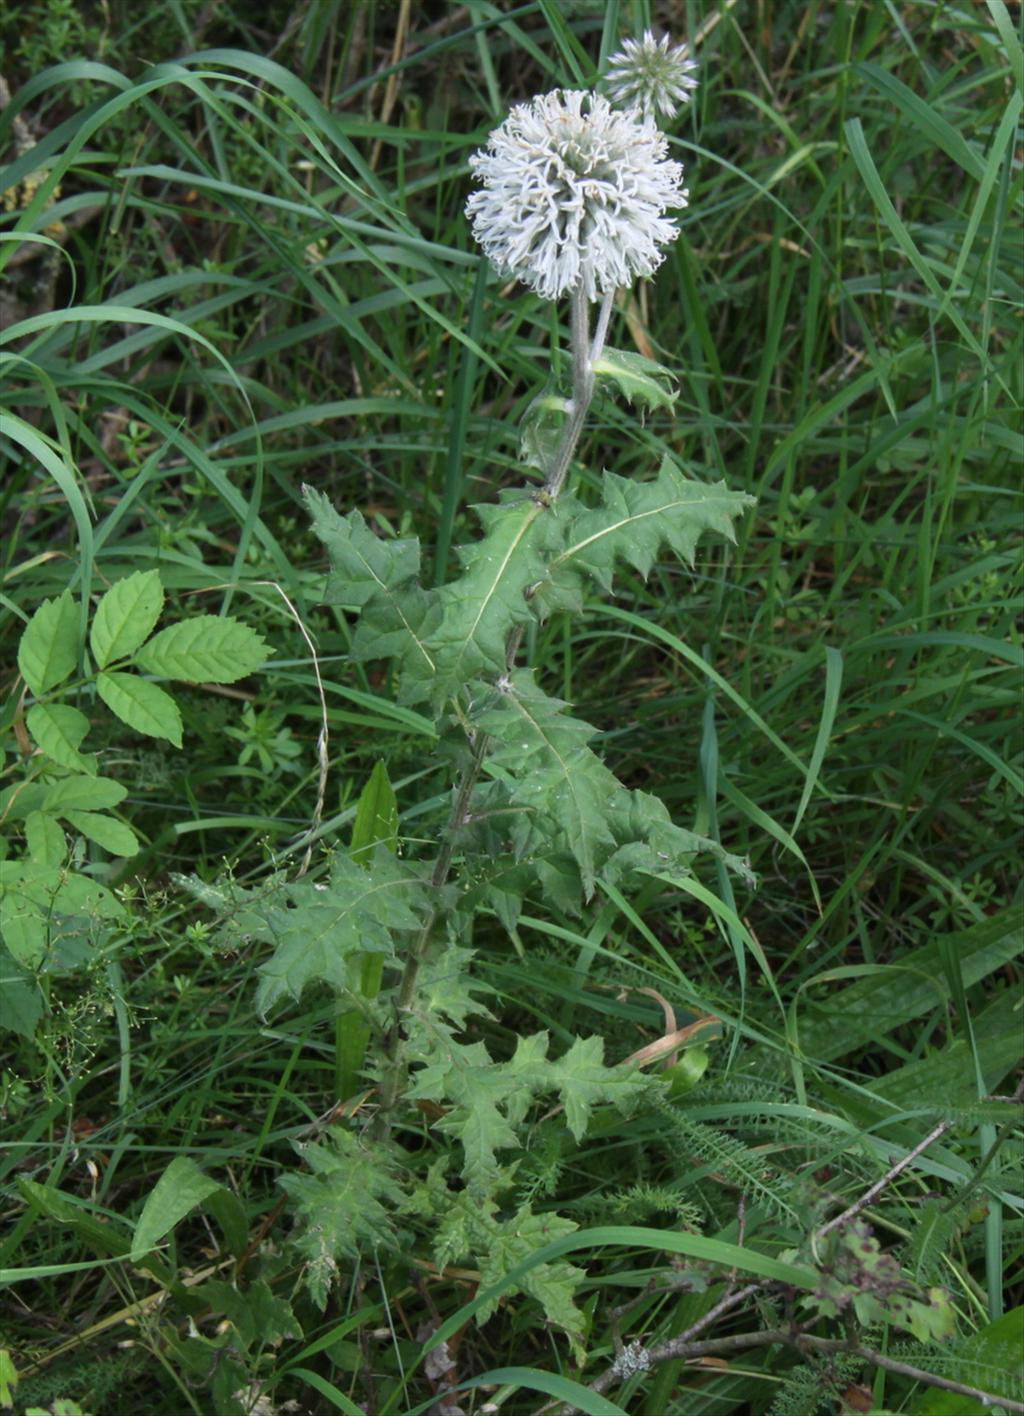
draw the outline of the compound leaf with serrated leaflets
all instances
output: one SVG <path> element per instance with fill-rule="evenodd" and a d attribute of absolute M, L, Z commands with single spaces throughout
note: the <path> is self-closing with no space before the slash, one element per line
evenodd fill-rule
<path fill-rule="evenodd" d="M 97 759 L 94 753 L 82 753 L 78 750 L 91 725 L 85 714 L 72 706 L 63 704 L 35 704 L 26 712 L 26 723 L 30 732 L 41 749 L 51 760 L 61 766 L 94 775 L 97 771 Z"/>
<path fill-rule="evenodd" d="M 261 668 L 271 652 L 261 636 L 248 626 L 228 616 L 202 615 L 167 627 L 146 643 L 135 656 L 135 663 L 147 672 L 162 677 L 185 681 L 231 684 Z"/>
<path fill-rule="evenodd" d="M 90 633 L 90 645 L 98 667 L 104 669 L 111 663 L 132 654 L 143 642 L 155 627 L 164 603 L 164 595 L 158 571 L 135 573 L 113 584 L 101 599 L 95 612 Z"/>
<path fill-rule="evenodd" d="M 131 827 L 124 823 L 104 814 L 90 811 L 66 810 L 63 814 L 68 823 L 83 836 L 94 842 L 113 855 L 127 858 L 137 854 L 140 848 L 139 841 Z"/>
<path fill-rule="evenodd" d="M 31 692 L 38 697 L 66 679 L 77 666 L 79 651 L 79 613 L 69 590 L 59 596 L 42 602 L 32 616 L 21 636 L 18 651 L 18 667 Z"/>
<path fill-rule="evenodd" d="M 144 735 L 167 740 L 180 749 L 182 743 L 182 719 L 174 699 L 157 685 L 130 673 L 115 671 L 104 671 L 97 676 L 96 685 L 100 698 L 123 723 Z"/>

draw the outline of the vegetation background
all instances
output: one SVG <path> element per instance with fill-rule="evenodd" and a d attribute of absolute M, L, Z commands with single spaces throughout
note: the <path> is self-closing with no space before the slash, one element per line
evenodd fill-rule
<path fill-rule="evenodd" d="M 0 436 L 0 786 L 23 770 L 17 645 L 42 599 L 156 567 L 177 613 L 226 608 L 265 635 L 274 657 L 252 680 L 182 689 L 183 750 L 96 715 L 92 737 L 143 850 L 122 862 L 87 844 L 78 855 L 126 906 L 121 926 L 45 981 L 46 1010 L 36 1023 L 8 1002 L 0 1084 L 2 1209 L 0 1331 L 21 1385 L 0 1391 L 20 1411 L 68 1397 L 92 1412 L 403 1410 L 444 1399 L 443 1373 L 417 1363 L 425 1336 L 472 1295 L 473 1273 L 354 1263 L 325 1314 L 301 1313 L 276 1180 L 298 1165 L 291 1145 L 336 1101 L 331 1005 L 315 996 L 260 1023 L 252 1005 L 260 945 L 227 954 L 176 876 L 256 878 L 291 861 L 317 806 L 321 700 L 306 636 L 315 640 L 332 746 L 319 843 L 348 842 L 358 797 L 381 757 L 396 788 L 406 849 L 427 845 L 446 781 L 422 718 L 394 704 L 385 677 L 349 660 L 346 616 L 317 602 L 326 563 L 300 503 L 307 482 L 382 531 L 421 535 L 438 581 L 470 527 L 466 507 L 521 481 L 516 426 L 548 374 L 562 311 L 499 285 L 474 250 L 464 216 L 469 156 L 516 99 L 586 80 L 619 38 L 651 24 L 692 45 L 702 82 L 672 137 L 692 195 L 662 270 L 617 313 L 615 341 L 672 366 L 681 394 L 634 437 L 624 410 L 603 402 L 580 455 L 585 468 L 648 476 L 664 449 L 758 499 L 734 546 L 705 545 L 692 572 L 673 563 L 621 583 L 613 606 L 539 631 L 532 654 L 548 684 L 599 726 L 608 763 L 753 866 L 757 890 L 702 866 L 703 883 L 743 921 L 760 955 L 695 899 L 663 891 L 635 906 L 607 892 L 583 921 L 533 900 L 515 952 L 500 929 L 477 931 L 480 975 L 494 989 L 489 1045 L 506 1054 L 522 1031 L 601 1034 L 616 1059 L 662 1034 L 654 988 L 686 1016 L 695 990 L 724 1024 L 668 1162 L 652 1162 L 650 1123 L 612 1123 L 571 1163 L 542 1138 L 521 1163 L 529 1193 L 583 1223 L 694 1226 L 734 1242 L 773 1225 L 766 1243 L 797 1249 L 830 1186 L 849 1203 L 939 1123 L 944 1139 L 884 1191 L 867 1218 L 915 1277 L 950 1292 L 960 1346 L 913 1343 L 915 1363 L 1011 1397 L 1005 1345 L 1019 1329 L 1022 1171 L 1017 1111 L 978 1098 L 1014 1094 L 1020 1057 L 1021 321 L 1019 4 L 857 0 L 477 0 L 15 1 L 0 16 L 4 233 L 0 248 L 4 407 L 61 454 L 57 471 L 8 426 Z M 894 1374 L 772 1348 L 688 1368 L 672 1361 L 615 1393 L 622 1410 L 659 1413 L 976 1410 Z M 709 1268 L 672 1269 L 652 1248 L 591 1254 L 583 1302 L 606 1367 L 620 1338 L 667 1342 L 734 1290 Z M 567 1348 L 522 1296 L 458 1341 L 457 1379 L 517 1369 L 462 1397 L 465 1411 L 537 1409 L 528 1373 L 574 1373 Z M 175 1157 L 195 1157 L 228 1188 L 245 1240 L 234 1260 L 203 1214 L 177 1227 L 160 1271 L 132 1267 L 108 1236 L 137 1218 L 156 1178 Z M 253 1267 L 264 1287 L 239 1315 L 227 1293 L 189 1308 L 181 1288 Z M 245 1400 L 209 1387 L 231 1323 L 251 1384 Z M 771 1327 L 784 1302 L 753 1295 L 744 1321 Z M 67 1210 L 26 1202 L 24 1180 L 61 1191 Z"/>

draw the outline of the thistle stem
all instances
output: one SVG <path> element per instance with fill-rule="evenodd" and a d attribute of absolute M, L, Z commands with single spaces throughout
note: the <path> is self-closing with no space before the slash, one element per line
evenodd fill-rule
<path fill-rule="evenodd" d="M 570 329 L 573 393 L 569 420 L 564 430 L 544 491 L 551 500 L 556 499 L 562 490 L 593 396 L 594 385 L 589 334 L 589 300 L 581 286 L 573 290 Z"/>
<path fill-rule="evenodd" d="M 543 491 L 550 502 L 556 500 L 564 485 L 594 393 L 593 364 L 603 347 L 614 299 L 614 289 L 604 294 L 592 345 L 590 335 L 589 300 L 581 286 L 572 292 L 570 339 L 573 392 L 570 415 Z M 400 1093 L 404 1075 L 402 1017 L 411 1009 L 415 996 L 419 973 L 429 947 L 440 909 L 436 903 L 430 910 L 407 957 L 399 989 L 395 1015 L 385 1046 L 386 1063 L 379 1096 L 379 1110 L 370 1133 L 379 1139 L 387 1134 L 390 1116 Z M 442 845 L 429 880 L 435 894 L 447 883 L 454 857 L 456 837 L 465 820 L 488 748 L 487 734 L 478 731 L 471 737 L 471 756 L 460 777 L 449 820 L 443 834 Z M 509 634 L 506 656 L 507 668 L 512 669 L 522 636 L 522 627 L 516 627 Z"/>

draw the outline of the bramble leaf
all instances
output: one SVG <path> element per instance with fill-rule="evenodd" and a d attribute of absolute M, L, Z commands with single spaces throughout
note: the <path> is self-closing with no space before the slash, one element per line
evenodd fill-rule
<path fill-rule="evenodd" d="M 67 810 L 63 814 L 70 825 L 82 835 L 91 840 L 113 855 L 124 857 L 130 857 L 138 853 L 140 847 L 138 839 L 131 827 L 109 816 L 91 811 Z"/>
<path fill-rule="evenodd" d="M 18 667 L 33 695 L 40 696 L 67 678 L 77 666 L 79 651 L 79 614 L 69 590 L 58 597 L 43 601 L 32 616 L 21 636 L 18 651 Z"/>
<path fill-rule="evenodd" d="M 25 835 L 30 859 L 37 864 L 45 866 L 59 866 L 63 861 L 67 852 L 67 844 L 62 830 L 54 817 L 36 809 L 25 818 Z"/>
<path fill-rule="evenodd" d="M 157 685 L 130 673 L 116 671 L 100 672 L 96 680 L 97 690 L 101 698 L 116 716 L 128 726 L 145 735 L 166 740 L 180 748 L 182 744 L 182 718 L 173 698 Z"/>
<path fill-rule="evenodd" d="M 134 657 L 136 664 L 146 672 L 162 677 L 193 682 L 230 684 L 258 670 L 270 655 L 270 651 L 261 636 L 248 626 L 231 617 L 210 614 L 197 616 L 170 626 L 161 631 L 145 644 Z"/>
<path fill-rule="evenodd" d="M 94 753 L 83 754 L 77 750 L 89 731 L 90 723 L 86 715 L 70 705 L 58 704 L 35 704 L 26 712 L 26 722 L 30 732 L 43 752 L 59 765 L 92 775 L 97 773 L 97 759 Z"/>
<path fill-rule="evenodd" d="M 114 920 L 123 914 L 123 907 L 105 887 L 87 877 L 69 872 L 65 869 L 29 861 L 0 861 L 0 933 L 7 948 L 17 962 L 34 969 L 59 943 L 65 934 L 79 932 L 76 921 Z"/>
<path fill-rule="evenodd" d="M 158 571 L 135 572 L 112 585 L 99 602 L 93 620 L 90 633 L 90 645 L 98 667 L 103 670 L 112 662 L 130 655 L 139 647 L 155 627 L 164 603 L 164 595 Z"/>
<path fill-rule="evenodd" d="M 359 864 L 340 852 L 334 859 L 329 883 L 305 880 L 286 885 L 267 903 L 253 902 L 248 909 L 249 921 L 262 920 L 262 926 L 249 931 L 276 944 L 274 956 L 262 965 L 256 1008 L 264 1015 L 283 995 L 298 999 L 309 982 L 324 982 L 339 990 L 350 990 L 358 982 L 350 976 L 350 965 L 355 955 L 357 966 L 369 952 L 392 958 L 395 952 L 392 933 L 417 928 L 419 912 L 427 907 L 425 881 L 392 856 L 385 847 L 379 847 L 374 857 Z"/>
<path fill-rule="evenodd" d="M 64 815 L 68 809 L 90 811 L 100 811 L 118 805 L 127 796 L 127 789 L 120 783 L 108 778 L 76 776 L 63 779 L 46 788 L 39 809 L 54 815 Z"/>
<path fill-rule="evenodd" d="M 295 1147 L 313 1173 L 283 1176 L 279 1181 L 297 1207 L 297 1234 L 293 1241 L 306 1262 L 305 1282 L 317 1307 L 324 1310 L 340 1258 L 356 1258 L 361 1248 L 396 1247 L 397 1240 L 391 1217 L 404 1199 L 398 1180 L 399 1169 L 388 1147 L 358 1138 L 338 1126 L 328 1131 L 328 1142 Z"/>

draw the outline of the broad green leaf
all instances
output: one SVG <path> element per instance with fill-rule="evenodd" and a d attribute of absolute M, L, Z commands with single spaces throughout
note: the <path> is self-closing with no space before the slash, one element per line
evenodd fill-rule
<path fill-rule="evenodd" d="M 213 1310 L 226 1316 L 244 1346 L 277 1347 L 285 1338 L 299 1339 L 302 1335 L 289 1303 L 284 1299 L 275 1295 L 266 1281 L 259 1279 L 249 1282 L 243 1290 L 226 1281 L 210 1279 L 195 1290 L 196 1296 L 209 1303 Z"/>
<path fill-rule="evenodd" d="M 292 1241 L 307 1263 L 305 1281 L 316 1307 L 323 1311 L 338 1267 L 337 1258 L 355 1258 L 363 1248 L 395 1247 L 397 1243 L 392 1217 L 405 1198 L 398 1182 L 400 1170 L 386 1145 L 374 1144 L 337 1127 L 330 1129 L 327 1142 L 295 1147 L 312 1173 L 283 1176 L 280 1182 L 295 1205 L 297 1235 Z"/>
<path fill-rule="evenodd" d="M 22 634 L 18 651 L 18 667 L 33 695 L 40 696 L 67 678 L 76 669 L 79 653 L 79 613 L 69 590 L 57 597 L 42 602 L 31 618 Z"/>
<path fill-rule="evenodd" d="M 159 574 L 156 570 L 134 573 L 112 585 L 99 602 L 93 620 L 90 635 L 90 645 L 98 667 L 103 670 L 112 662 L 132 654 L 144 641 L 156 625 L 163 606 L 164 596 Z"/>
<path fill-rule="evenodd" d="M 257 1010 L 263 1015 L 284 995 L 298 999 L 308 983 L 322 982 L 342 991 L 359 987 L 351 966 L 352 957 L 375 952 L 391 959 L 395 953 L 393 933 L 415 929 L 428 902 L 425 881 L 380 847 L 372 861 L 359 865 L 340 852 L 334 859 L 329 882 L 304 880 L 284 886 L 269 904 L 249 904 L 249 917 L 261 917 L 263 927 L 249 931 L 275 944 L 275 954 L 261 966 L 261 981 L 257 996 Z"/>
<path fill-rule="evenodd" d="M 120 783 L 105 777 L 76 776 L 63 779 L 46 788 L 40 809 L 53 815 L 64 815 L 67 810 L 101 811 L 118 805 L 127 796 L 127 789 Z"/>
<path fill-rule="evenodd" d="M 148 1196 L 135 1227 L 131 1243 L 130 1258 L 136 1262 L 147 1254 L 186 1216 L 209 1196 L 224 1187 L 205 1174 L 193 1160 L 186 1156 L 179 1156 L 172 1160 Z"/>
<path fill-rule="evenodd" d="M 432 676 L 435 666 L 424 642 L 424 635 L 436 625 L 439 613 L 435 592 L 425 592 L 419 584 L 420 550 L 418 539 L 385 539 L 372 533 L 358 510 L 342 517 L 323 494 L 305 486 L 304 494 L 317 536 L 328 549 L 332 569 L 325 592 L 325 601 L 362 609 L 352 646 L 353 657 L 359 660 L 394 657 L 408 664 L 419 678 Z"/>
<path fill-rule="evenodd" d="M 0 1347 L 0 1408 L 7 1409 L 14 1407 L 14 1393 L 20 1380 L 18 1372 L 8 1350 Z"/>
<path fill-rule="evenodd" d="M 639 400 L 651 409 L 659 407 L 671 408 L 678 396 L 678 390 L 671 387 L 674 376 L 669 369 L 635 352 L 605 348 L 593 365 L 593 373 L 600 379 L 606 379 L 615 384 L 632 405 Z"/>
<path fill-rule="evenodd" d="M 646 578 L 665 545 L 685 564 L 692 564 L 698 539 L 709 530 L 733 540 L 733 522 L 754 500 L 744 494 L 730 491 L 723 481 L 711 485 L 686 478 L 671 458 L 665 456 L 656 479 L 642 483 L 605 472 L 602 484 L 602 502 L 597 508 L 576 510 L 567 529 L 564 548 L 553 558 L 546 576 L 536 585 L 535 594 L 546 608 L 572 608 L 581 602 L 584 577 L 591 577 L 606 591 L 610 591 L 616 560 L 625 560 Z"/>
<path fill-rule="evenodd" d="M 37 810 L 30 813 L 25 820 L 26 842 L 31 860 L 35 863 L 45 866 L 59 866 L 64 860 L 67 850 L 67 844 L 62 830 L 54 816 Z"/>
<path fill-rule="evenodd" d="M 59 870 L 55 867 L 31 863 L 15 868 L 0 866 L 0 937 L 15 962 L 27 969 L 35 969 L 45 959 L 49 941 L 48 916 L 49 906 L 59 884 Z"/>
<path fill-rule="evenodd" d="M 138 853 L 140 847 L 138 839 L 131 827 L 109 816 L 91 811 L 65 810 L 62 814 L 73 828 L 111 854 L 122 857 L 130 857 Z"/>
<path fill-rule="evenodd" d="M 147 736 L 165 739 L 180 748 L 182 744 L 182 723 L 180 713 L 172 697 L 157 685 L 130 673 L 110 671 L 98 674 L 96 683 L 99 696 L 119 719 L 133 729 Z"/>
<path fill-rule="evenodd" d="M 7 949 L 0 945 L 0 1028 L 28 1037 L 33 1035 L 43 1012 L 44 1005 L 42 992 L 29 973 L 17 963 Z"/>
<path fill-rule="evenodd" d="M 76 1201 L 54 1186 L 37 1182 L 25 1177 L 18 1177 L 18 1188 L 23 1198 L 35 1210 L 58 1223 L 70 1225 L 81 1238 L 98 1254 L 104 1256 L 118 1256 L 126 1254 L 130 1248 L 129 1236 L 119 1220 L 102 1222 L 92 1214 L 86 1204 Z"/>
<path fill-rule="evenodd" d="M 898 965 L 864 966 L 863 977 L 824 1000 L 803 1003 L 799 1031 L 800 1046 L 806 1055 L 828 1062 L 871 1043 L 873 1039 L 943 1004 L 948 993 L 942 972 L 939 943 L 935 941 L 903 955 Z M 949 943 L 956 951 L 965 987 L 971 987 L 1019 955 L 1022 921 L 1020 906 L 1012 906 L 950 937 Z M 829 970 L 812 981 L 818 983 L 839 982 L 844 974 Z"/>
<path fill-rule="evenodd" d="M 90 723 L 86 715 L 70 705 L 58 704 L 35 704 L 26 712 L 26 724 L 42 751 L 56 763 L 67 768 L 93 775 L 97 772 L 96 753 L 79 753 L 78 748 L 89 731 Z"/>
<path fill-rule="evenodd" d="M 163 677 L 193 682 L 232 683 L 258 670 L 269 656 L 270 651 L 260 635 L 246 625 L 228 616 L 202 615 L 168 627 L 149 640 L 135 656 L 135 661 L 144 671 Z"/>
<path fill-rule="evenodd" d="M 0 933 L 7 948 L 16 961 L 28 968 L 37 968 L 48 955 L 59 958 L 59 947 L 68 935 L 80 935 L 83 926 L 95 921 L 116 919 L 123 914 L 123 908 L 109 890 L 98 882 L 59 867 L 23 860 L 0 862 Z"/>
<path fill-rule="evenodd" d="M 460 1382 L 457 1390 L 471 1390 L 482 1386 L 489 1391 L 499 1387 L 520 1387 L 553 1397 L 560 1406 L 578 1410 L 586 1416 L 628 1416 L 623 1408 L 592 1389 L 557 1373 L 542 1369 L 513 1366 L 489 1369 L 479 1376 Z"/>
<path fill-rule="evenodd" d="M 427 638 L 426 646 L 436 668 L 431 682 L 403 684 L 403 692 L 413 700 L 429 695 L 437 703 L 455 695 L 470 678 L 482 672 L 497 674 L 505 670 L 507 637 L 512 629 L 535 618 L 525 593 L 545 576 L 550 554 L 560 548 L 564 536 L 563 513 L 557 504 L 546 504 L 541 498 L 512 492 L 499 503 L 475 508 L 484 528 L 483 539 L 459 551 L 464 567 L 463 574 L 440 590 L 441 622 Z"/>
<path fill-rule="evenodd" d="M 349 852 L 352 860 L 369 863 L 378 845 L 383 845 L 394 855 L 398 849 L 398 816 L 397 801 L 383 760 L 378 760 L 357 804 Z M 336 1072 L 339 1095 L 347 1098 L 355 1091 L 365 1059 L 370 1033 L 369 1021 L 358 1010 L 340 1016 L 336 1032 Z M 378 953 L 352 955 L 351 970 L 357 992 L 364 998 L 371 999 L 378 997 L 383 974 L 384 956 Z"/>

